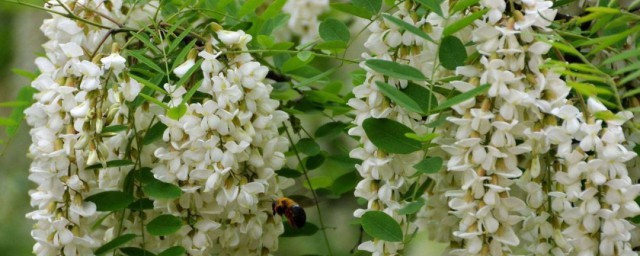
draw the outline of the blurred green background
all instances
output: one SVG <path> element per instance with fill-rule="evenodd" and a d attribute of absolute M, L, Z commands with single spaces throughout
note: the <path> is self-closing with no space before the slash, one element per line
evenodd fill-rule
<path fill-rule="evenodd" d="M 0 255 L 30 255 L 34 241 L 29 234 L 32 224 L 24 215 L 32 209 L 29 202 L 28 190 L 34 186 L 27 178 L 29 161 L 26 155 L 30 141 L 27 125 L 23 122 L 14 136 L 8 137 L 3 128 L 0 133 L 0 189 L 0 239 Z M 42 11 L 0 2 L 0 91 L 0 101 L 10 101 L 14 99 L 18 90 L 30 83 L 27 79 L 14 74 L 11 70 L 15 68 L 34 71 L 36 68 L 33 62 L 37 54 L 42 52 L 41 45 L 45 39 L 39 30 L 40 24 L 48 15 Z M 349 224 L 354 220 L 353 212 L 357 207 L 355 198 L 348 194 L 340 199 L 327 199 L 321 201 L 323 216 L 328 227 L 328 233 L 335 255 L 347 255 L 357 242 L 359 233 L 358 225 Z M 327 254 L 320 232 L 308 237 L 281 238 L 279 255 Z M 407 255 L 439 255 L 444 245 L 427 242 L 426 234 L 419 234 L 407 250 Z M 307 207 L 308 219 L 317 224 L 317 217 L 314 207 Z M 7 117 L 12 110 L 8 108 L 0 108 L 0 116 Z M 359 57 L 362 49 L 353 49 L 351 57 Z M 360 40 L 365 41 L 367 36 L 361 36 Z M 330 148 L 337 145 L 324 145 Z M 363 43 L 356 43 L 354 48 Z M 330 166 L 324 170 L 332 170 Z M 31 0 L 36 4 L 40 2 Z"/>

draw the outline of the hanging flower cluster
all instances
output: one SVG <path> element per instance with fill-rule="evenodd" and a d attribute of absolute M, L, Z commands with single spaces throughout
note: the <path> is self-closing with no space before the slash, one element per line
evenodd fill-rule
<path fill-rule="evenodd" d="M 507 9 L 506 1 L 481 1 L 481 7 L 486 9 L 486 14 L 474 24 L 473 41 L 481 59 L 477 65 L 459 67 L 456 71 L 465 80 L 451 82 L 451 86 L 462 92 L 483 85 L 489 86 L 487 94 L 466 101 L 454 107 L 455 115 L 446 119 L 455 125 L 454 140 L 438 140 L 441 146 L 449 155 L 446 165 L 447 172 L 454 173 L 454 178 L 441 175 L 441 181 L 461 180 L 459 189 L 446 191 L 450 213 L 460 219 L 448 253 L 454 255 L 500 255 L 516 253 L 521 248 L 527 249 L 529 254 L 542 255 L 589 254 L 616 255 L 630 253 L 630 229 L 634 228 L 625 218 L 637 215 L 640 209 L 634 199 L 638 194 L 638 190 L 629 177 L 624 163 L 636 155 L 623 146 L 625 140 L 621 126 L 628 118 L 626 113 L 621 113 L 604 123 L 594 118 L 595 113 L 607 109 L 594 99 L 589 99 L 589 107 L 582 101 L 582 111 L 567 99 L 570 89 L 557 73 L 544 67 L 544 55 L 550 50 L 550 44 L 537 38 L 536 33 L 544 33 L 556 14 L 549 1 L 515 1 L 519 9 Z M 431 219 L 439 224 L 441 219 Z"/>
<path fill-rule="evenodd" d="M 125 148 L 129 134 L 125 132 L 109 132 L 102 129 L 108 126 L 129 126 L 131 115 L 141 116 L 137 122 L 144 122 L 145 110 L 128 110 L 125 102 L 133 100 L 141 90 L 141 85 L 127 77 L 124 71 L 126 60 L 119 53 L 118 44 L 114 43 L 113 51 L 107 56 L 102 55 L 104 45 L 110 45 L 109 30 L 83 23 L 54 13 L 51 19 L 45 20 L 41 29 L 49 40 L 44 45 L 46 55 L 35 60 L 41 73 L 31 84 L 38 91 L 34 97 L 36 102 L 25 111 L 27 122 L 32 128 L 30 132 L 33 142 L 28 152 L 32 160 L 29 179 L 37 184 L 37 188 L 30 192 L 31 204 L 38 209 L 26 215 L 36 221 L 32 234 L 36 241 L 33 251 L 38 255 L 90 255 L 94 249 L 104 243 L 103 239 L 109 235 L 106 227 L 90 228 L 99 219 L 96 204 L 84 200 L 90 195 L 104 191 L 119 190 L 123 180 L 130 168 L 94 168 L 114 159 L 125 159 Z M 107 27 L 116 26 L 115 22 L 122 22 L 126 17 L 119 11 L 121 6 L 106 6 L 92 2 L 60 1 L 66 6 L 54 5 L 51 10 L 59 13 L 72 12 L 79 17 L 90 19 Z M 110 15 L 110 19 L 96 15 L 96 11 Z M 107 89 L 106 84 L 110 78 L 113 85 Z M 143 9 L 139 9 L 135 12 L 151 14 Z"/>
<path fill-rule="evenodd" d="M 362 146 L 351 151 L 350 157 L 364 161 L 356 167 L 362 179 L 355 188 L 355 195 L 368 201 L 366 209 L 357 209 L 354 214 L 358 218 L 368 211 L 382 211 L 398 221 L 404 232 L 413 232 L 418 228 L 424 226 L 418 222 L 409 222 L 406 216 L 397 212 L 409 203 L 403 199 L 412 184 L 422 184 L 426 179 L 417 177 L 412 166 L 421 161 L 425 155 L 421 150 L 410 154 L 392 154 L 377 148 L 367 136 L 362 123 L 369 118 L 384 118 L 393 120 L 403 124 L 412 129 L 417 134 L 428 133 L 425 124 L 435 119 L 423 120 L 421 115 L 407 110 L 387 99 L 377 86 L 376 82 L 385 82 L 404 90 L 410 81 L 392 78 L 386 79 L 382 74 L 371 69 L 363 62 L 360 66 L 367 71 L 364 83 L 355 87 L 353 91 L 355 98 L 349 100 L 348 105 L 355 109 L 356 115 L 354 122 L 355 126 L 348 131 L 350 135 L 359 137 Z M 426 74 L 433 74 L 432 78 L 440 77 L 442 72 L 436 65 L 436 56 L 431 53 L 437 52 L 437 44 L 421 38 L 390 21 L 380 19 L 373 22 L 369 27 L 371 34 L 364 45 L 371 53 L 364 53 L 362 58 L 392 61 L 412 66 Z M 430 36 L 435 40 L 440 39 L 445 20 L 434 13 L 418 17 L 415 12 L 419 5 L 408 1 L 398 1 L 398 10 L 392 16 L 416 27 L 428 31 Z M 402 251 L 403 243 L 375 239 L 361 243 L 357 249 L 371 252 L 375 255 L 394 255 Z M 448 0 L 441 4 L 443 10 L 448 11 Z M 460 16 L 450 17 L 453 21 Z M 415 84 L 411 86 L 425 86 Z"/>
<path fill-rule="evenodd" d="M 318 36 L 319 16 L 329 8 L 329 0 L 297 0 L 295 1 L 287 1 L 282 10 L 286 13 L 290 15 L 287 25 L 288 31 L 291 35 L 300 37 L 300 43 L 306 43 L 315 40 Z"/>
<path fill-rule="evenodd" d="M 166 146 L 159 147 L 153 154 L 161 161 L 152 170 L 155 177 L 162 181 L 180 186 L 184 193 L 178 200 L 155 200 L 155 209 L 185 218 L 194 218 L 194 224 L 184 228 L 172 237 L 192 255 L 209 255 L 214 252 L 223 255 L 264 255 L 277 250 L 277 237 L 284 231 L 280 219 L 272 215 L 271 202 L 282 193 L 275 172 L 284 165 L 284 153 L 288 148 L 288 140 L 278 134 L 278 128 L 289 116 L 278 109 L 278 101 L 268 98 L 272 88 L 265 79 L 268 69 L 257 62 L 247 53 L 226 54 L 224 60 L 221 54 L 228 51 L 245 51 L 251 37 L 242 31 L 217 31 L 217 40 L 213 38 L 199 54 L 202 59 L 201 68 L 205 79 L 197 90 L 209 96 L 200 103 L 181 102 L 186 90 L 168 84 L 164 86 L 174 99 L 169 103 L 175 106 L 186 104 L 186 113 L 177 120 L 159 114 L 160 121 L 168 127 L 163 136 Z M 173 71 L 179 76 L 183 75 L 182 69 L 190 69 L 194 64 L 194 60 L 190 59 Z"/>
<path fill-rule="evenodd" d="M 122 27 L 143 27 L 155 13 L 156 1 L 128 10 L 128 15 L 122 14 L 123 6 L 68 1 L 50 8 L 53 12 L 74 13 L 68 17 L 56 14 L 44 22 L 42 30 L 50 40 L 44 45 L 46 56 L 35 60 L 41 73 L 32 85 L 37 91 L 34 104 L 25 111 L 33 142 L 29 151 L 33 159 L 29 178 L 39 186 L 30 192 L 33 206 L 39 208 L 26 216 L 36 221 L 32 234 L 37 242 L 33 250 L 37 255 L 92 255 L 97 248 L 123 234 L 138 234 L 131 243 L 151 251 L 163 250 L 176 245 L 182 246 L 191 255 L 209 255 L 214 252 L 224 255 L 266 255 L 278 249 L 277 237 L 284 232 L 281 219 L 272 215 L 271 202 L 281 194 L 281 185 L 291 184 L 274 173 L 284 165 L 288 143 L 287 139 L 279 135 L 278 128 L 289 116 L 278 109 L 279 102 L 268 97 L 273 89 L 266 78 L 268 70 L 245 52 L 252 37 L 241 31 L 218 31 L 199 53 L 194 50 L 187 60 L 172 71 L 179 79 L 195 68 L 202 70 L 203 80 L 197 84 L 202 101 L 186 102 L 186 88 L 167 83 L 164 87 L 170 99 L 167 106 L 172 109 L 186 107 L 186 112 L 175 121 L 160 106 L 141 101 L 139 95 L 144 86 L 130 72 L 128 63 L 121 53 L 128 50 L 119 47 L 129 44 L 113 32 Z M 120 196 L 131 193 L 140 198 L 146 192 L 141 186 L 145 179 L 181 189 L 180 198 L 153 198 L 153 207 L 116 214 L 106 214 L 99 204 L 93 202 L 103 196 Z M 184 223 L 175 235 L 152 236 L 144 226 L 160 215 L 173 215 Z M 142 137 L 160 124 L 166 126 L 161 143 L 142 142 Z M 91 24 L 78 19 L 91 20 Z M 197 59 L 202 65 L 195 67 Z M 154 176 L 145 178 L 146 172 Z"/>

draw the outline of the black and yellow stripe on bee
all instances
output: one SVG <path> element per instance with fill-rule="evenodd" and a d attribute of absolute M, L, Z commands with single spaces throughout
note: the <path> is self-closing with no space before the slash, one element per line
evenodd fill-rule
<path fill-rule="evenodd" d="M 290 225 L 294 228 L 301 228 L 305 225 L 306 221 L 306 214 L 303 208 L 290 198 L 282 197 L 277 199 L 272 203 L 273 215 L 277 214 L 286 217 Z"/>

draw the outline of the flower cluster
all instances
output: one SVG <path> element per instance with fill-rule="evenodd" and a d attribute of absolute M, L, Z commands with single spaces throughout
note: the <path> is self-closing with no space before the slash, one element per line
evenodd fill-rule
<path fill-rule="evenodd" d="M 154 154 L 160 161 L 152 170 L 155 177 L 161 181 L 181 186 L 184 194 L 177 200 L 155 199 L 155 209 L 187 219 L 193 219 L 194 224 L 184 227 L 174 236 L 169 237 L 186 248 L 190 255 L 209 255 L 214 252 L 223 255 L 263 255 L 277 250 L 277 237 L 283 232 L 282 219 L 272 216 L 271 203 L 281 193 L 279 182 L 283 182 L 282 178 L 278 179 L 274 171 L 283 167 L 285 160 L 284 153 L 288 148 L 288 140 L 278 134 L 278 128 L 289 116 L 278 109 L 278 101 L 268 98 L 272 88 L 265 79 L 268 69 L 257 62 L 247 53 L 226 53 L 230 51 L 245 51 L 251 37 L 242 31 L 228 31 L 222 30 L 217 32 L 217 40 L 213 38 L 199 54 L 202 61 L 201 67 L 204 78 L 198 90 L 207 96 L 201 103 L 182 102 L 186 89 L 167 84 L 165 88 L 172 98 L 171 106 L 186 105 L 186 113 L 176 120 L 164 115 L 159 115 L 160 121 L 168 127 L 162 137 L 167 144 L 156 149 Z M 194 65 L 194 59 L 189 59 L 173 71 L 176 75 L 181 76 Z"/>
<path fill-rule="evenodd" d="M 61 13 L 72 12 L 68 17 L 56 14 L 44 22 L 42 30 L 50 40 L 45 44 L 46 56 L 35 60 L 42 74 L 31 84 L 37 91 L 34 104 L 25 111 L 33 142 L 29 151 L 33 159 L 29 178 L 39 186 L 30 192 L 33 206 L 39 208 L 26 216 L 37 221 L 31 234 L 37 242 L 33 250 L 38 255 L 92 255 L 95 249 L 123 234 L 140 234 L 129 243 L 154 251 L 177 245 L 184 247 L 191 255 L 209 255 L 214 252 L 224 255 L 266 255 L 278 249 L 278 237 L 283 231 L 282 220 L 272 215 L 271 202 L 281 194 L 281 188 L 291 184 L 290 180 L 278 178 L 275 172 L 284 165 L 288 142 L 277 130 L 288 115 L 278 110 L 279 102 L 268 97 L 273 89 L 266 78 L 268 70 L 245 52 L 252 37 L 241 31 L 220 31 L 206 43 L 202 52 L 193 51 L 185 62 L 172 71 L 180 79 L 194 68 L 201 70 L 204 79 L 196 84 L 200 100 L 188 100 L 186 87 L 168 83 L 163 86 L 169 99 L 166 105 L 172 109 L 186 108 L 186 112 L 176 119 L 158 104 L 141 101 L 142 80 L 132 74 L 120 47 L 127 44 L 123 37 L 115 36 L 116 27 L 141 28 L 155 13 L 156 2 L 133 8 L 114 2 L 108 5 L 70 1 L 63 6 L 53 4 L 52 11 Z M 178 199 L 153 198 L 153 209 L 145 211 L 126 211 L 122 215 L 105 213 L 89 197 L 107 192 L 120 193 L 124 191 L 143 198 L 145 192 L 140 185 L 145 168 L 159 181 L 175 185 L 183 191 Z M 163 237 L 150 235 L 144 224 L 162 214 L 171 214 L 186 222 L 176 234 Z M 141 141 L 152 128 L 166 126 L 161 142 Z M 158 94 L 158 101 L 165 96 Z M 201 65 L 196 67 L 196 58 Z"/>
<path fill-rule="evenodd" d="M 38 209 L 26 215 L 36 221 L 32 234 L 36 242 L 32 252 L 38 255 L 89 255 L 109 237 L 107 227 L 99 225 L 92 230 L 91 226 L 99 219 L 96 204 L 84 200 L 90 195 L 104 191 L 119 190 L 123 179 L 130 168 L 100 168 L 110 160 L 125 159 L 125 146 L 130 131 L 111 132 L 102 130 L 109 126 L 128 126 L 131 113 L 125 103 L 134 99 L 141 89 L 140 84 L 128 78 L 124 71 L 126 60 L 119 53 L 118 44 L 114 43 L 113 51 L 107 56 L 103 54 L 108 45 L 112 44 L 108 29 L 104 29 L 54 13 L 51 18 L 44 21 L 41 30 L 49 40 L 44 45 L 46 55 L 35 60 L 41 73 L 31 84 L 37 91 L 34 97 L 36 102 L 25 111 L 27 122 L 32 128 L 30 132 L 33 143 L 29 149 L 29 156 L 33 159 L 30 169 L 29 179 L 37 184 L 37 188 L 30 192 L 31 204 Z M 73 12 L 75 16 L 95 20 L 106 26 L 115 26 L 114 22 L 123 22 L 125 17 L 120 11 L 120 6 L 107 6 L 93 2 L 60 1 L 50 9 L 59 13 Z M 110 15 L 110 19 L 94 15 L 96 11 Z M 134 115 L 143 115 L 143 110 L 137 110 Z"/>
<path fill-rule="evenodd" d="M 454 235 L 457 246 L 449 247 L 449 253 L 455 255 L 500 255 L 514 253 L 514 248 L 526 248 L 531 254 L 540 255 L 590 254 L 615 255 L 630 252 L 629 242 L 631 225 L 625 218 L 639 214 L 637 204 L 633 200 L 638 194 L 637 189 L 629 177 L 624 163 L 636 155 L 622 145 L 625 139 L 621 127 L 627 114 L 621 113 L 604 124 L 593 117 L 595 113 L 607 109 L 593 99 L 588 99 L 589 107 L 577 108 L 567 98 L 571 90 L 557 73 L 544 67 L 544 56 L 552 46 L 536 38 L 535 33 L 544 33 L 555 15 L 549 1 L 516 1 L 520 9 L 504 13 L 507 3 L 501 0 L 481 1 L 481 7 L 488 9 L 482 20 L 475 21 L 472 36 L 476 51 L 480 52 L 480 61 L 477 65 L 459 67 L 456 71 L 465 80 L 451 82 L 451 86 L 462 93 L 485 83 L 489 88 L 487 93 L 453 107 L 455 115 L 446 119 L 456 126 L 452 140 L 440 140 L 441 148 L 449 154 L 446 168 L 460 179 L 460 189 L 446 192 L 451 213 L 460 219 Z"/>
<path fill-rule="evenodd" d="M 297 0 L 295 1 L 287 1 L 282 10 L 286 13 L 290 15 L 287 25 L 288 31 L 294 36 L 300 37 L 300 43 L 306 43 L 315 40 L 318 36 L 318 28 L 319 24 L 318 17 L 329 8 L 329 0 Z"/>
<path fill-rule="evenodd" d="M 407 87 L 409 81 L 391 78 L 387 79 L 381 74 L 369 68 L 364 63 L 360 66 L 367 71 L 364 83 L 355 87 L 353 91 L 355 98 L 349 100 L 348 104 L 357 111 L 354 122 L 356 126 L 349 130 L 350 135 L 359 137 L 362 146 L 351 151 L 350 157 L 364 161 L 355 167 L 363 179 L 357 184 L 355 195 L 368 201 L 366 209 L 357 209 L 353 215 L 360 217 L 367 211 L 383 211 L 400 223 L 403 230 L 411 232 L 424 226 L 418 222 L 409 222 L 406 216 L 397 212 L 409 203 L 402 198 L 412 184 L 425 182 L 426 177 L 416 177 L 413 166 L 424 158 L 425 154 L 420 151 L 409 154 L 391 154 L 377 148 L 367 136 L 361 124 L 368 118 L 388 118 L 403 124 L 412 129 L 418 134 L 426 134 L 428 130 L 420 114 L 408 111 L 387 99 L 377 86 L 375 82 L 385 82 L 402 89 Z M 376 20 L 369 27 L 371 34 L 365 44 L 369 52 L 362 55 L 366 59 L 376 59 L 392 61 L 413 66 L 424 73 L 438 77 L 442 70 L 436 66 L 435 55 L 430 53 L 437 51 L 437 45 L 413 34 L 386 20 Z M 430 36 L 435 39 L 440 38 L 445 20 L 434 13 L 423 16 L 416 16 L 414 11 L 418 4 L 400 1 L 398 10 L 391 15 L 419 28 L 431 29 Z M 394 255 L 400 253 L 403 247 L 402 243 L 391 242 L 375 239 L 361 243 L 359 249 L 371 252 L 375 255 Z M 444 1 L 441 8 L 448 11 L 448 1 Z M 431 122 L 434 117 L 428 118 L 427 122 Z M 450 17 L 454 20 L 458 17 Z M 415 86 L 426 86 L 422 84 Z"/>

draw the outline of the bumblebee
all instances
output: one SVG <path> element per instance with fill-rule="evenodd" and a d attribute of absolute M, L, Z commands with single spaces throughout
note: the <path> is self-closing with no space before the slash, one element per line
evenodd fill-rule
<path fill-rule="evenodd" d="M 282 216 L 283 215 L 286 217 L 291 227 L 296 228 L 301 228 L 305 225 L 306 219 L 306 214 L 303 208 L 290 198 L 282 197 L 275 200 L 272 204 L 273 213 L 274 217 L 277 214 Z"/>

